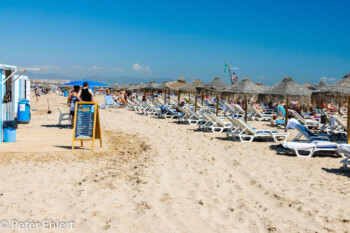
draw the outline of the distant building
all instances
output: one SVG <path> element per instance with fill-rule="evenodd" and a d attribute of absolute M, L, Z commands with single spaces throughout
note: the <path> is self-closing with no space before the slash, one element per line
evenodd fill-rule
<path fill-rule="evenodd" d="M 31 83 L 34 84 L 46 84 L 61 85 L 61 84 L 70 82 L 70 80 L 56 79 L 31 79 Z"/>

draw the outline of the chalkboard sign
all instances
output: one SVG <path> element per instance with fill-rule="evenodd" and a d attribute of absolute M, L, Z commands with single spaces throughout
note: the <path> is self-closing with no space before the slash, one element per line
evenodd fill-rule
<path fill-rule="evenodd" d="M 94 139 L 100 139 L 100 144 L 102 148 L 102 144 L 101 133 L 99 117 L 98 106 L 96 102 L 76 102 L 74 118 L 73 136 L 72 149 L 74 149 L 74 143 L 77 139 L 81 141 L 81 146 L 83 146 L 83 141 L 92 141 L 92 150 L 94 147 Z"/>

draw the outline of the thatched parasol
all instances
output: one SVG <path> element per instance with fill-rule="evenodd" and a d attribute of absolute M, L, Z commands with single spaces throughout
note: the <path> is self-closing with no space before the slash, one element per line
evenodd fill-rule
<path fill-rule="evenodd" d="M 166 85 L 164 84 L 166 83 L 162 83 L 160 84 L 156 83 L 153 81 L 149 82 L 149 83 L 144 85 L 140 90 L 142 90 L 146 92 L 151 92 L 152 94 L 153 104 L 154 102 L 154 97 L 153 93 L 156 91 L 163 91 L 167 89 Z"/>
<path fill-rule="evenodd" d="M 191 82 L 184 85 L 180 88 L 179 89 L 181 92 L 186 93 L 197 93 L 197 89 L 196 88 L 202 85 L 203 85 L 203 81 L 202 83 L 199 79 L 196 79 Z"/>
<path fill-rule="evenodd" d="M 306 82 L 303 86 L 308 88 L 312 86 L 313 86 L 310 82 Z"/>
<path fill-rule="evenodd" d="M 167 82 L 165 85 L 171 90 L 175 91 L 179 91 L 179 90 L 182 86 L 186 85 L 186 80 L 182 78 L 178 79 L 177 81 L 171 82 Z"/>
<path fill-rule="evenodd" d="M 189 99 L 190 101 L 190 97 L 191 93 L 194 94 L 195 94 L 195 113 L 197 109 L 197 87 L 203 85 L 203 82 L 198 79 L 196 79 L 191 82 L 186 84 L 179 88 L 178 95 L 178 103 L 180 100 L 180 94 L 183 93 L 189 93 Z"/>
<path fill-rule="evenodd" d="M 132 85 L 133 84 L 123 84 L 121 85 L 113 86 L 113 89 L 117 90 L 117 91 L 128 88 L 128 87 Z"/>
<path fill-rule="evenodd" d="M 259 85 L 255 83 L 251 82 L 249 78 L 244 78 L 242 81 L 237 83 L 237 82 L 233 85 L 229 86 L 229 87 L 224 89 L 222 92 L 223 95 L 229 95 L 240 94 L 244 96 L 245 117 L 245 121 L 247 121 L 247 111 L 248 113 L 247 101 L 248 95 L 255 95 L 263 93 L 267 90 L 266 89 L 263 85 Z"/>
<path fill-rule="evenodd" d="M 217 103 L 216 110 L 216 115 L 218 115 L 218 106 L 219 104 L 218 93 L 221 93 L 222 91 L 223 90 L 229 86 L 227 83 L 223 82 L 221 78 L 217 77 L 212 81 L 210 82 L 200 86 L 196 88 L 198 92 L 202 94 L 207 93 L 212 94 L 216 94 Z"/>
<path fill-rule="evenodd" d="M 339 102 L 343 101 L 345 102 L 347 98 L 348 107 L 349 109 L 350 103 L 350 74 L 346 74 L 342 79 L 332 84 L 312 93 L 312 102 L 315 103 L 327 97 L 330 98 L 337 98 Z M 349 145 L 350 141 L 350 112 L 348 108 L 347 123 L 348 127 L 347 128 L 347 142 Z"/>
<path fill-rule="evenodd" d="M 328 86 L 328 84 L 324 81 L 322 81 L 319 83 L 308 87 L 308 89 L 313 90 L 311 91 L 319 90 Z"/>
<path fill-rule="evenodd" d="M 285 126 L 287 126 L 288 120 L 288 111 L 289 99 L 292 98 L 308 97 L 311 96 L 312 91 L 305 87 L 300 85 L 294 81 L 291 77 L 285 77 L 282 81 L 271 87 L 267 89 L 267 90 L 264 95 L 275 97 L 286 97 L 286 109 Z"/>
<path fill-rule="evenodd" d="M 227 83 L 223 82 L 221 78 L 217 77 L 212 81 L 207 83 L 200 86 L 196 88 L 197 90 L 197 92 L 204 93 L 215 93 L 213 94 L 221 93 L 221 91 L 229 86 Z"/>

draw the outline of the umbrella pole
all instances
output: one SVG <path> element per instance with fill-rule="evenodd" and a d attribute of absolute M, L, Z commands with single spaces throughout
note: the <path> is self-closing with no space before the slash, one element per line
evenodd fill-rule
<path fill-rule="evenodd" d="M 289 100 L 287 95 L 286 102 L 286 107 L 285 112 L 286 110 L 285 123 L 285 132 L 287 132 L 287 127 L 286 129 L 288 122 L 288 111 L 289 105 L 288 107 L 289 103 Z"/>
<path fill-rule="evenodd" d="M 164 92 L 164 104 L 166 104 L 166 94 L 168 93 Z"/>
<path fill-rule="evenodd" d="M 204 96 L 203 92 L 201 96 L 202 100 L 202 106 L 204 106 Z"/>
<path fill-rule="evenodd" d="M 195 97 L 195 112 L 196 114 L 197 106 L 197 94 Z"/>
<path fill-rule="evenodd" d="M 340 117 L 341 114 L 341 106 L 340 101 L 339 99 L 338 108 L 338 113 Z"/>
<path fill-rule="evenodd" d="M 180 89 L 178 92 L 178 104 L 180 104 Z"/>
<path fill-rule="evenodd" d="M 216 116 L 218 116 L 218 107 L 219 103 L 218 94 L 216 96 L 217 105 L 216 108 Z"/>
<path fill-rule="evenodd" d="M 152 90 L 152 103 L 154 106 L 154 94 Z"/>
<path fill-rule="evenodd" d="M 347 144 L 349 144 L 350 142 L 350 126 L 349 128 L 350 124 L 350 112 L 349 114 L 350 110 L 349 108 L 350 106 L 350 96 L 348 96 L 348 103 L 347 118 Z"/>
<path fill-rule="evenodd" d="M 191 96 L 189 92 L 189 104 L 191 104 L 191 98 L 190 100 Z"/>
<path fill-rule="evenodd" d="M 247 121 L 247 104 L 248 106 L 247 101 L 247 96 L 244 96 L 244 102 L 245 114 L 244 119 L 246 123 Z"/>

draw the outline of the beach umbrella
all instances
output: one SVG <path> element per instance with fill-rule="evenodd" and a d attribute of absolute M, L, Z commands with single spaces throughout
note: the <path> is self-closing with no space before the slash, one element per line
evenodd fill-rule
<path fill-rule="evenodd" d="M 171 82 L 166 83 L 166 85 L 170 90 L 175 91 L 176 91 L 178 95 L 178 100 L 179 98 L 179 90 L 182 86 L 186 85 L 186 80 L 182 78 L 178 79 L 177 81 Z"/>
<path fill-rule="evenodd" d="M 186 80 L 182 78 L 179 79 L 173 82 L 168 82 L 164 84 L 171 90 L 174 91 L 179 91 L 179 90 L 182 86 L 186 85 Z"/>
<path fill-rule="evenodd" d="M 293 98 L 310 97 L 312 92 L 312 91 L 305 87 L 297 83 L 290 77 L 285 77 L 282 81 L 267 89 L 263 95 L 265 95 L 275 97 L 279 97 L 281 98 L 286 97 L 286 108 L 285 106 L 286 113 L 285 122 L 285 126 L 287 126 L 288 120 L 288 114 L 289 100 Z"/>
<path fill-rule="evenodd" d="M 178 97 L 178 102 L 180 102 L 180 93 L 188 93 L 190 95 L 191 93 L 196 95 L 195 100 L 195 113 L 197 109 L 197 90 L 196 88 L 204 84 L 203 83 L 203 82 L 198 79 L 196 79 L 191 82 L 186 84 L 179 88 Z M 202 102 L 203 100 L 203 95 L 202 97 Z"/>
<path fill-rule="evenodd" d="M 312 86 L 313 86 L 310 82 L 306 82 L 303 86 L 308 88 Z"/>
<path fill-rule="evenodd" d="M 269 87 L 266 85 L 265 85 L 261 82 L 255 82 L 256 85 L 258 85 L 266 91 Z"/>
<path fill-rule="evenodd" d="M 62 84 L 62 85 L 71 86 L 76 86 L 74 85 L 82 86 L 83 84 L 83 83 L 87 82 L 89 85 L 89 89 L 90 89 L 94 90 L 92 89 L 96 86 L 97 87 L 109 87 L 109 85 L 107 84 L 102 83 L 93 81 L 87 79 L 83 79 L 79 81 L 75 81 L 67 83 Z"/>
<path fill-rule="evenodd" d="M 203 93 L 215 94 L 216 96 L 217 103 L 216 110 L 216 115 L 218 115 L 218 107 L 219 103 L 218 94 L 222 92 L 223 90 L 229 86 L 227 83 L 223 82 L 221 78 L 217 77 L 212 81 L 207 83 L 200 86 L 196 88 L 198 93 L 205 94 Z"/>
<path fill-rule="evenodd" d="M 323 88 L 328 86 L 328 85 L 325 81 L 321 81 L 320 83 L 313 85 L 312 85 L 307 88 L 313 91 L 318 90 L 319 90 Z"/>
<path fill-rule="evenodd" d="M 153 102 L 154 104 L 154 97 L 153 93 L 156 91 L 163 91 L 167 89 L 166 85 L 164 84 L 166 83 L 160 83 L 162 84 L 156 83 L 153 81 L 149 82 L 149 83 L 144 85 L 141 89 L 142 90 L 146 92 L 151 92 L 152 94 Z"/>
<path fill-rule="evenodd" d="M 222 95 L 230 95 L 239 94 L 244 96 L 245 117 L 245 121 L 247 121 L 247 111 L 248 113 L 247 100 L 249 95 L 257 95 L 265 92 L 266 91 L 266 87 L 257 84 L 252 82 L 249 78 L 245 78 L 240 82 L 235 82 L 235 84 L 230 86 L 222 91 Z"/>
<path fill-rule="evenodd" d="M 346 74 L 342 79 L 332 84 L 312 93 L 312 102 L 315 103 L 325 98 L 337 98 L 340 104 L 341 101 L 347 102 L 349 109 L 350 103 L 350 74 Z M 347 115 L 347 142 L 349 145 L 350 141 L 350 112 L 348 108 Z"/>

